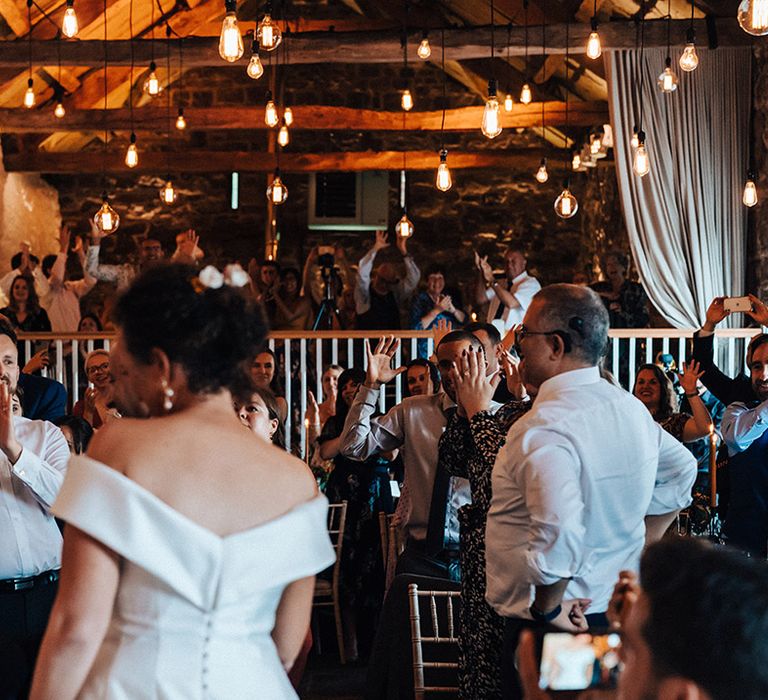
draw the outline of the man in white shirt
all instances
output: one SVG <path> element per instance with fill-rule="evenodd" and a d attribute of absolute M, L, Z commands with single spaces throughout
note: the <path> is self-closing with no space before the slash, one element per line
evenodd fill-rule
<path fill-rule="evenodd" d="M 572 631 L 604 623 L 613 583 L 622 569 L 636 570 L 645 542 L 660 537 L 681 508 L 691 503 L 690 491 L 696 475 L 696 463 L 689 451 L 656 424 L 643 405 L 627 392 L 600 378 L 598 366 L 607 343 L 608 315 L 598 295 L 589 288 L 562 284 L 547 286 L 533 298 L 517 340 L 524 382 L 539 389 L 532 411 L 514 424 L 493 468 L 492 501 L 486 528 L 487 601 L 506 621 L 502 674 L 504 698 L 522 698 L 513 659 L 519 633 L 527 623 L 550 623 Z M 590 616 L 582 615 L 588 605 Z"/>
<path fill-rule="evenodd" d="M 38 650 L 55 596 L 61 563 L 62 537 L 50 510 L 61 486 L 70 454 L 64 435 L 52 423 L 12 416 L 11 396 L 16 389 L 19 373 L 16 338 L 10 326 L 0 322 L 0 532 L 3 536 L 0 540 L 0 698 L 26 698 Z"/>
<path fill-rule="evenodd" d="M 504 254 L 504 269 L 505 277 L 501 280 L 496 280 L 492 269 L 486 258 L 476 258 L 480 280 L 480 288 L 477 301 L 481 304 L 488 303 L 487 321 L 496 326 L 502 338 L 515 325 L 521 323 L 534 295 L 540 290 L 541 286 L 537 279 L 528 275 L 526 271 L 527 261 L 523 251 L 511 246 Z"/>

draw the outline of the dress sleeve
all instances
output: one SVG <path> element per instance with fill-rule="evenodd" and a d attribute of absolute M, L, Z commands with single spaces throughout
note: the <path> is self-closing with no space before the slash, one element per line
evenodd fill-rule
<path fill-rule="evenodd" d="M 450 418 L 438 444 L 438 460 L 443 466 L 448 474 L 452 476 L 467 478 L 467 464 L 472 452 L 472 444 L 468 421 L 456 413 Z"/>

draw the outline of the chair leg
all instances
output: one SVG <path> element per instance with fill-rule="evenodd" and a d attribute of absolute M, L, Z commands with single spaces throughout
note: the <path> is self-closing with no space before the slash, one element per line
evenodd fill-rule
<path fill-rule="evenodd" d="M 318 609 L 313 607 L 311 618 L 311 624 L 313 640 L 313 647 L 318 655 L 322 655 L 322 650 L 319 620 L 319 614 Z"/>
<path fill-rule="evenodd" d="M 346 664 L 346 659 L 344 639 L 344 635 L 340 605 L 337 597 L 334 597 L 334 613 L 336 628 L 336 633 L 340 659 L 342 665 Z"/>

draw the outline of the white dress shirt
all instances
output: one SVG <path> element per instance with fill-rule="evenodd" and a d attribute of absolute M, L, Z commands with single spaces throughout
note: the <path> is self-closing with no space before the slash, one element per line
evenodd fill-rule
<path fill-rule="evenodd" d="M 53 266 L 48 280 L 49 286 L 47 292 L 40 295 L 40 304 L 47 311 L 53 332 L 73 332 L 77 331 L 81 316 L 80 303 L 80 298 L 89 292 L 95 285 L 97 281 L 84 268 L 84 275 L 83 279 L 72 281 L 65 281 L 67 253 L 59 253 Z"/>
<path fill-rule="evenodd" d="M 19 577 L 33 576 L 52 569 L 60 569 L 62 536 L 49 510 L 56 498 L 63 481 L 70 454 L 66 441 L 60 429 L 50 422 L 13 417 L 16 435 L 23 448 L 20 458 L 13 466 L 4 453 L 0 452 L 0 550 L 0 580 Z"/>
<path fill-rule="evenodd" d="M 728 406 L 723 416 L 721 426 L 723 438 L 727 445 L 730 456 L 747 450 L 753 442 L 762 436 L 768 428 L 768 401 L 764 401 L 751 409 L 744 402 L 734 402 Z"/>
<path fill-rule="evenodd" d="M 437 468 L 439 440 L 447 424 L 446 411 L 456 405 L 443 391 L 433 395 L 408 397 L 383 416 L 372 418 L 378 403 L 379 391 L 362 385 L 359 389 L 347 416 L 341 438 L 341 453 L 350 459 L 364 460 L 372 455 L 399 449 L 403 460 L 405 478 L 404 485 L 410 496 L 410 506 L 405 527 L 408 536 L 422 543 L 425 539 Z M 458 509 L 472 500 L 468 479 L 451 476 L 446 513 L 446 548 L 458 548 L 459 537 Z M 491 410 L 495 412 L 500 404 L 493 403 Z"/>
<path fill-rule="evenodd" d="M 564 598 L 591 598 L 590 613 L 605 612 L 618 574 L 622 569 L 637 570 L 645 536 L 644 516 L 670 513 L 690 504 L 697 462 L 684 447 L 657 424 L 643 404 L 627 392 L 601 379 L 596 367 L 565 372 L 542 383 L 532 410 L 513 425 L 493 467 L 492 499 L 486 530 L 487 601 L 501 616 L 528 618 L 535 585 L 548 585 L 571 577 Z"/>
<path fill-rule="evenodd" d="M 515 325 L 522 322 L 527 309 L 536 293 L 541 289 L 541 285 L 536 278 L 530 276 L 524 271 L 510 282 L 505 279 L 498 283 L 512 294 L 514 298 L 515 306 L 506 306 L 500 318 L 496 318 L 501 301 L 492 286 L 486 290 L 486 299 L 490 302 L 487 315 L 487 322 L 496 326 L 502 337 Z"/>

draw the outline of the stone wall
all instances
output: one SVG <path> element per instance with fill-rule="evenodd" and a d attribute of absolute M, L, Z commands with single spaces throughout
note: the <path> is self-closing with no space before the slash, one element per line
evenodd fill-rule
<path fill-rule="evenodd" d="M 755 42 L 753 70 L 753 125 L 752 140 L 753 156 L 755 161 L 759 202 L 749 213 L 749 225 L 747 273 L 747 290 L 755 293 L 763 299 L 768 299 L 768 206 L 765 199 L 768 194 L 768 49 L 763 42 Z"/>

